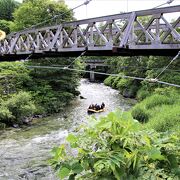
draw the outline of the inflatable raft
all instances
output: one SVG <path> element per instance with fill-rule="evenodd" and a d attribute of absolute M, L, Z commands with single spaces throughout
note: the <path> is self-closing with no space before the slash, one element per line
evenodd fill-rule
<path fill-rule="evenodd" d="M 96 110 L 92 109 L 88 109 L 87 112 L 90 113 L 97 113 L 104 112 L 105 111 L 105 107 L 104 109 Z"/>

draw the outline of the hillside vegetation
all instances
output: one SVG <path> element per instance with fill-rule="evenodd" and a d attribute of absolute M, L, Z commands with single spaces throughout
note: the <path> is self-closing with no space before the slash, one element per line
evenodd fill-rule
<path fill-rule="evenodd" d="M 54 59 L 48 58 L 32 60 L 29 58 L 28 62 L 0 62 L 0 128 L 3 128 L 7 126 L 16 126 L 27 122 L 35 115 L 41 116 L 59 112 L 79 93 L 76 89 L 79 81 L 79 74 L 75 72 L 71 72 L 63 70 L 41 69 L 43 68 L 35 69 L 31 69 L 26 66 L 33 66 L 31 65 L 42 66 L 50 66 L 54 65 L 59 66 L 68 66 L 75 58 L 55 58 Z M 8 34 L 12 32 L 22 30 L 26 28 L 30 28 L 35 25 L 38 27 L 48 25 L 54 25 L 55 23 L 59 23 L 63 21 L 68 21 L 73 19 L 73 12 L 69 10 L 64 1 L 40 0 L 35 0 L 31 1 L 29 0 L 18 3 L 13 0 L 0 0 L 0 29 L 4 31 Z M 49 21 L 49 19 L 54 18 L 55 15 L 59 15 L 59 18 L 54 20 Z M 73 65 L 79 67 L 77 60 Z M 15 59 L 11 60 L 15 61 Z"/>
<path fill-rule="evenodd" d="M 80 126 L 79 131 L 69 135 L 66 143 L 52 149 L 52 157 L 50 163 L 56 171 L 59 178 L 63 179 L 70 178 L 68 179 L 91 180 L 111 180 L 115 179 L 120 180 L 150 180 L 154 179 L 163 180 L 178 180 L 180 177 L 180 128 L 180 92 L 179 88 L 169 86 L 156 83 L 151 83 L 147 81 L 141 81 L 134 79 L 122 78 L 123 75 L 128 76 L 148 78 L 155 78 L 171 60 L 173 58 L 155 57 L 130 57 L 124 58 L 120 57 L 116 58 L 112 57 L 109 61 L 110 66 L 109 73 L 118 74 L 120 76 L 110 76 L 105 79 L 104 83 L 109 86 L 118 90 L 123 96 L 136 98 L 139 102 L 128 112 L 122 112 L 120 111 L 112 112 L 105 117 L 97 119 L 92 118 L 89 123 Z M 174 63 L 169 66 L 167 70 L 162 73 L 158 78 L 163 81 L 180 85 L 179 64 L 179 57 Z"/>

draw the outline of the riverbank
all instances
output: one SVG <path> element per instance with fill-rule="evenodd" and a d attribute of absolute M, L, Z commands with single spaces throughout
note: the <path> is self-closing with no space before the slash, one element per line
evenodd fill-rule
<path fill-rule="evenodd" d="M 53 115 L 42 119 L 37 119 L 33 121 L 32 125 L 24 128 L 20 129 L 9 128 L 0 134 L 0 153 L 1 157 L 0 170 L 0 179 L 5 180 L 9 179 L 18 180 L 30 179 L 47 180 L 51 179 L 56 180 L 55 174 L 51 167 L 47 165 L 47 160 L 50 156 L 50 152 L 53 147 L 59 145 L 64 142 L 65 137 L 84 121 L 87 121 L 90 116 L 87 115 L 87 109 L 90 103 L 98 103 L 105 102 L 107 106 L 106 112 L 95 114 L 96 117 L 103 116 L 114 110 L 118 108 L 125 110 L 130 109 L 135 102 L 134 100 L 128 99 L 123 98 L 117 91 L 101 84 L 95 83 L 90 83 L 87 79 L 82 79 L 81 84 L 78 89 L 82 93 L 80 94 L 87 99 L 81 99 L 78 97 L 72 101 L 70 105 L 66 107 L 62 113 L 58 113 Z"/>

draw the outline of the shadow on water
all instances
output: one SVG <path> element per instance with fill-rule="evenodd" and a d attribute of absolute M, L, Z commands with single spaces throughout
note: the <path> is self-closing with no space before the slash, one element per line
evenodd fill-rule
<path fill-rule="evenodd" d="M 89 117 L 87 110 L 88 106 L 92 103 L 97 103 L 101 104 L 103 101 L 106 105 L 106 111 L 101 113 L 94 114 L 95 117 L 103 116 L 112 111 L 118 108 L 125 110 L 127 110 L 136 102 L 129 99 L 124 99 L 117 91 L 98 83 L 89 83 L 87 79 L 82 79 L 79 88 L 81 95 L 86 99 L 81 99 L 78 97 L 67 107 L 64 110 L 64 112 L 45 118 L 36 120 L 33 122 L 32 126 L 26 127 L 22 129 L 9 129 L 0 134 L 0 180 L 26 180 L 24 179 L 33 180 L 56 180 L 55 174 L 51 168 L 47 163 L 47 159 L 50 157 L 50 153 L 49 153 L 53 146 L 59 145 L 64 142 L 65 138 L 68 134 L 68 132 L 72 130 L 84 121 L 86 121 Z"/>

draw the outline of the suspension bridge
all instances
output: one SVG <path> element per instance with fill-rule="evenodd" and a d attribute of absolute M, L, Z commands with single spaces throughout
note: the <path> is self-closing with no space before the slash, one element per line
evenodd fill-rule
<path fill-rule="evenodd" d="M 11 34 L 6 37 L 6 39 L 0 41 L 0 61 L 6 60 L 10 60 L 12 61 L 20 59 L 24 59 L 31 56 L 31 58 L 54 57 L 78 56 L 84 52 L 83 55 L 90 56 L 129 56 L 142 55 L 146 56 L 149 55 L 172 56 L 176 55 L 180 49 L 180 5 L 174 6 L 161 8 L 138 11 L 131 12 L 112 15 L 88 19 L 76 21 L 67 22 L 57 25 L 39 28 L 33 28 Z M 173 20 L 169 20 L 168 16 L 172 16 L 174 13 L 177 16 L 173 16 Z"/>

